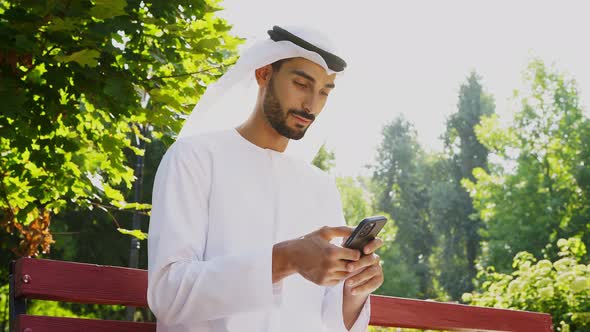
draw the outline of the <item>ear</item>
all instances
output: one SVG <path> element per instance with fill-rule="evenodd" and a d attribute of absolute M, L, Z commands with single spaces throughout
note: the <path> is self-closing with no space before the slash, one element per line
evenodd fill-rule
<path fill-rule="evenodd" d="M 261 87 L 266 86 L 270 80 L 273 71 L 272 67 L 273 66 L 269 64 L 255 70 L 255 74 L 256 80 L 260 88 Z"/>

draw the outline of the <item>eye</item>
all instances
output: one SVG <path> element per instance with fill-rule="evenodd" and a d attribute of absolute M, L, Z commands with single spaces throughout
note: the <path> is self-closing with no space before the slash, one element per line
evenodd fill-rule
<path fill-rule="evenodd" d="M 330 94 L 324 91 L 321 91 L 320 94 L 326 97 Z"/>
<path fill-rule="evenodd" d="M 307 85 L 296 81 L 294 81 L 294 84 L 299 87 L 303 88 L 307 88 Z"/>

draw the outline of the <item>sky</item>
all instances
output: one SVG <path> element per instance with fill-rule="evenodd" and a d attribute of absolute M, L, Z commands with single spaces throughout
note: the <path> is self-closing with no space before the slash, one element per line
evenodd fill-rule
<path fill-rule="evenodd" d="M 481 76 L 484 90 L 496 99 L 496 112 L 507 122 L 514 112 L 513 91 L 523 87 L 522 73 L 531 59 L 538 58 L 577 80 L 583 107 L 587 113 L 590 100 L 590 1 L 523 1 L 460 1 L 456 0 L 436 1 L 386 1 L 300 0 L 296 1 L 240 0 L 224 0 L 220 5 L 226 9 L 218 13 L 234 26 L 233 33 L 248 40 L 247 45 L 258 38 L 266 37 L 265 32 L 274 25 L 306 25 L 326 33 L 338 47 L 340 55 L 349 65 L 344 76 L 336 80 L 337 86 L 330 96 L 326 128 L 330 134 L 326 146 L 336 154 L 336 165 L 332 172 L 338 176 L 371 175 L 365 166 L 374 162 L 376 149 L 380 143 L 382 127 L 401 114 L 416 127 L 419 141 L 426 151 L 442 151 L 443 146 L 439 137 L 444 133 L 446 118 L 457 110 L 459 88 L 473 69 Z"/>

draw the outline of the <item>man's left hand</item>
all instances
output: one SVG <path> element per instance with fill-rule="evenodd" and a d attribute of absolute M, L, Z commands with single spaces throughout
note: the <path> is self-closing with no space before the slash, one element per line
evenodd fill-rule
<path fill-rule="evenodd" d="M 351 273 L 349 278 L 345 281 L 345 285 L 353 296 L 361 295 L 367 296 L 379 288 L 382 284 L 384 280 L 383 271 L 380 262 L 380 257 L 374 252 L 383 245 L 383 241 L 377 237 L 363 248 L 363 252 L 366 256 L 361 257 L 358 261 L 351 262 L 347 264 L 347 270 Z"/>

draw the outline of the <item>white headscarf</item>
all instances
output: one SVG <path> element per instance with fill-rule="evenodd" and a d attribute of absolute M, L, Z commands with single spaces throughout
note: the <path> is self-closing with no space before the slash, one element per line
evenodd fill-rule
<path fill-rule="evenodd" d="M 269 38 L 255 44 L 243 52 L 236 64 L 227 71 L 217 82 L 210 84 L 186 121 L 180 133 L 179 138 L 190 136 L 201 133 L 227 129 L 238 126 L 246 120 L 254 108 L 258 88 L 255 78 L 255 70 L 282 59 L 300 57 L 307 59 L 323 67 L 329 75 L 336 73 L 340 77 L 343 71 L 336 72 L 329 68 L 325 60 L 317 53 L 306 49 L 286 40 L 274 41 Z M 301 140 L 290 140 L 285 153 L 310 162 L 326 139 L 329 134 L 322 127 L 318 116 Z M 323 50 L 333 54 L 337 54 L 334 46 L 330 44 L 327 38 L 319 32 L 309 29 L 288 26 L 287 31 Z"/>

